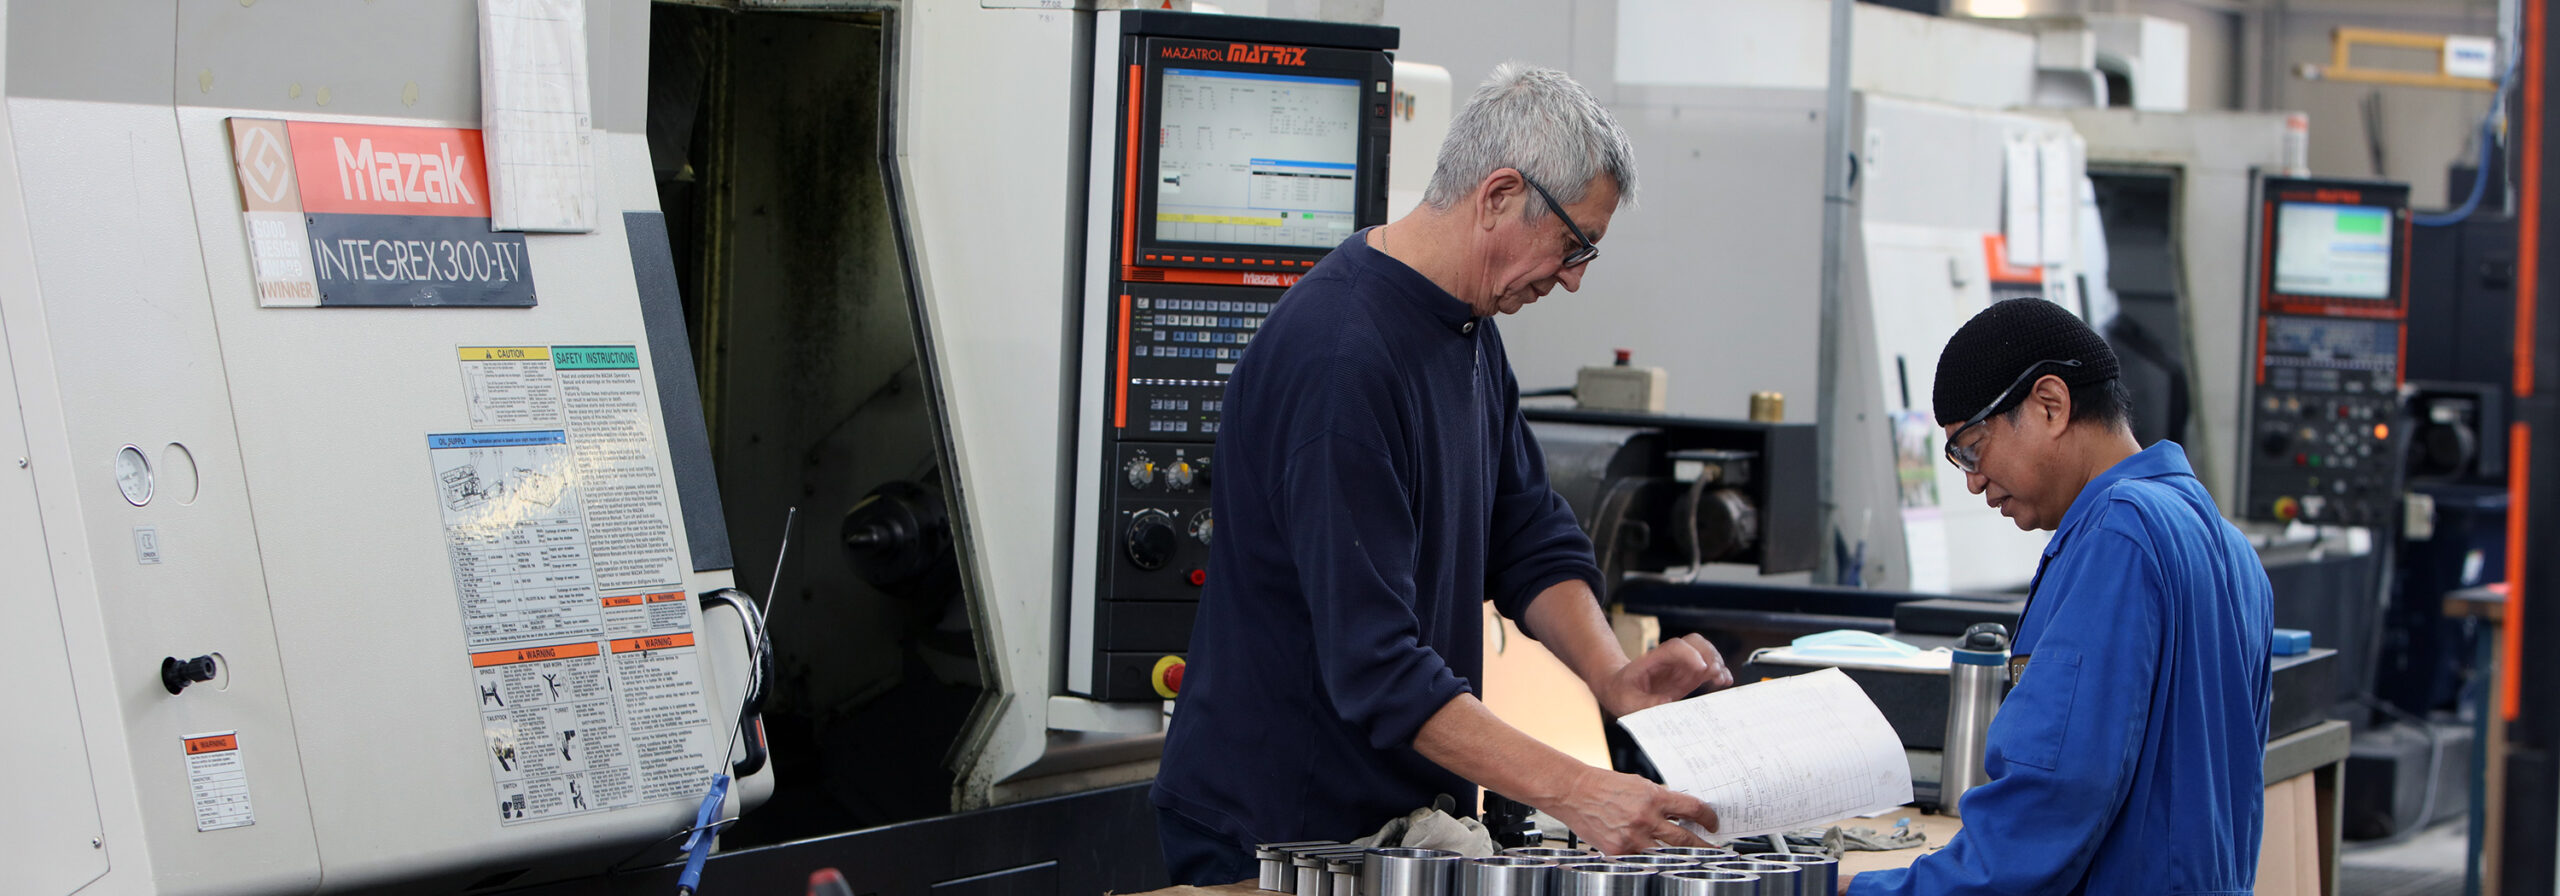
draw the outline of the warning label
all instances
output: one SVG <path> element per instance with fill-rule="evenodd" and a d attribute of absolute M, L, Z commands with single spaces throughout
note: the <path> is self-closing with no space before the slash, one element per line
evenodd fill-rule
<path fill-rule="evenodd" d="M 472 429 L 519 428 L 534 426 L 557 426 L 560 421 L 560 393 L 547 346 L 525 347 L 462 347 L 459 351 L 469 417 Z"/>
<path fill-rule="evenodd" d="M 183 743 L 197 831 L 202 832 L 250 826 L 255 824 L 244 764 L 236 732 L 227 731 L 185 737 Z"/>
<path fill-rule="evenodd" d="M 626 346 L 468 346 L 457 349 L 470 425 L 513 430 L 429 435 L 428 443 L 465 630 L 501 824 L 518 824 L 700 795 L 715 768 L 725 731 L 712 723 L 664 485 L 660 477 L 637 350 Z"/>

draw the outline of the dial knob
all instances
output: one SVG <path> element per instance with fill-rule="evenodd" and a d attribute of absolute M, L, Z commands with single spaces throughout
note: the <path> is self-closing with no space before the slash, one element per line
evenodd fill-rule
<path fill-rule="evenodd" d="M 1129 486 L 1136 489 L 1145 489 L 1153 483 L 1156 473 L 1156 466 L 1152 459 L 1144 455 L 1139 455 L 1129 461 L 1126 467 L 1126 475 Z"/>
<path fill-rule="evenodd" d="M 1189 524 L 1190 535 L 1205 545 L 1213 543 L 1214 523 L 1211 510 L 1201 510 L 1191 517 Z"/>
<path fill-rule="evenodd" d="M 1140 570 L 1154 570 L 1163 568 L 1171 558 L 1178 542 L 1173 517 L 1161 511 L 1147 510 L 1133 515 L 1127 528 L 1125 547 L 1129 561 Z"/>
<path fill-rule="evenodd" d="M 1165 478 L 1168 488 L 1179 491 L 1188 491 L 1194 484 L 1197 470 L 1190 461 L 1178 458 L 1165 470 Z"/>

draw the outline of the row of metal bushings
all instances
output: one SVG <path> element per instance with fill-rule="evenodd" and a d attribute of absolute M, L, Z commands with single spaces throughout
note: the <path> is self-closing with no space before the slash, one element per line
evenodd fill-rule
<path fill-rule="evenodd" d="M 1516 847 L 1496 856 L 1466 857 L 1448 850 L 1356 847 L 1327 840 L 1264 844 L 1257 848 L 1260 889 L 1299 896 L 1834 896 L 1838 881 L 1837 860 L 1819 853 L 1757 853 L 1745 855 L 1713 847 L 1657 847 L 1639 855 L 1605 856 L 1584 848 Z"/>

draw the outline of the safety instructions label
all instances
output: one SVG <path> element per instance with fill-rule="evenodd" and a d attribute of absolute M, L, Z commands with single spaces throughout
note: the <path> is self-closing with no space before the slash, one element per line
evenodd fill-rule
<path fill-rule="evenodd" d="M 517 824 L 697 796 L 711 778 L 725 729 L 713 724 L 665 487 L 658 470 L 651 418 L 635 346 L 471 346 L 458 349 L 470 425 L 529 428 L 428 435 L 428 443 L 502 824 Z"/>
<path fill-rule="evenodd" d="M 184 737 L 183 742 L 197 831 L 202 832 L 250 826 L 255 822 L 241 751 L 236 731 L 227 731 Z"/>

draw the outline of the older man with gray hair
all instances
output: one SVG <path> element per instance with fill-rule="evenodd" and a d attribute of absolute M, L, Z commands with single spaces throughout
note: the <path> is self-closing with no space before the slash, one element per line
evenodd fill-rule
<path fill-rule="evenodd" d="M 1472 809 L 1479 784 L 1549 813 L 1605 852 L 1700 841 L 1676 822 L 1716 823 L 1708 806 L 1639 777 L 1585 765 L 1503 723 L 1473 694 L 1482 668 L 1482 600 L 1518 622 L 1588 684 L 1605 713 L 1618 716 L 1732 681 L 1718 653 L 1694 634 L 1628 660 L 1596 601 L 1600 572 L 1569 507 L 1550 489 L 1494 319 L 1580 283 L 1616 210 L 1634 198 L 1634 165 L 1626 134 L 1586 91 L 1560 71 L 1503 65 L 1453 118 L 1423 204 L 1396 221 L 1352 235 L 1283 297 L 1238 364 L 1226 388 L 1213 511 L 1220 525 L 1191 646 L 1189 670 L 1153 793 L 1169 870 L 1177 883 L 1222 884 L 1253 877 L 1252 843 L 1358 837 L 1445 794 Z"/>

